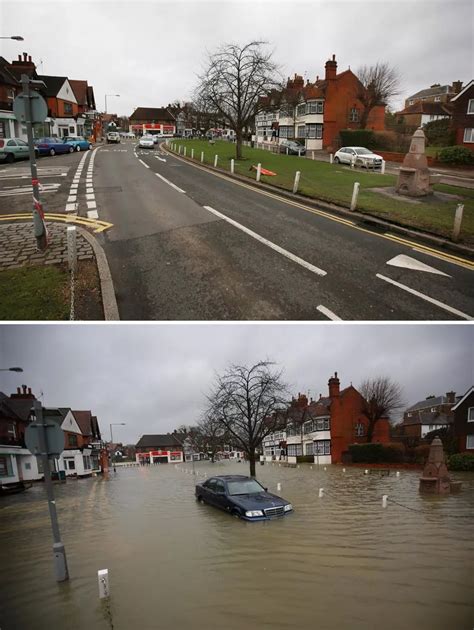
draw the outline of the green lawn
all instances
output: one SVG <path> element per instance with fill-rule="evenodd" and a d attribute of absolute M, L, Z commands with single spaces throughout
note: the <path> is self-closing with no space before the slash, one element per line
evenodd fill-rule
<path fill-rule="evenodd" d="M 351 199 L 354 181 L 360 183 L 358 211 L 388 219 L 407 226 L 421 228 L 445 237 L 450 237 L 452 231 L 455 211 L 458 203 L 464 203 L 464 215 L 461 236 L 461 240 L 474 245 L 474 190 L 443 185 L 436 185 L 435 190 L 457 195 L 463 199 L 452 199 L 442 202 L 433 200 L 417 204 L 410 203 L 403 199 L 393 199 L 370 189 L 393 186 L 396 182 L 396 176 L 350 169 L 342 166 L 298 157 L 272 153 L 266 150 L 243 147 L 244 159 L 235 163 L 235 173 L 254 179 L 256 173 L 252 166 L 261 163 L 262 167 L 278 174 L 274 176 L 262 176 L 261 181 L 288 190 L 292 190 L 295 173 L 298 169 L 301 173 L 298 193 L 349 208 Z M 170 142 L 187 150 L 187 157 L 191 157 L 191 149 L 194 149 L 194 159 L 200 162 L 201 150 L 204 154 L 204 163 L 214 165 L 214 155 L 218 155 L 218 167 L 230 171 L 230 160 L 235 157 L 235 144 L 225 141 L 218 141 L 212 146 L 208 141 L 175 139 Z"/>
<path fill-rule="evenodd" d="M 69 275 L 67 271 L 54 266 L 39 266 L 37 267 L 25 267 L 17 269 L 0 271 L 0 320 L 69 320 Z"/>

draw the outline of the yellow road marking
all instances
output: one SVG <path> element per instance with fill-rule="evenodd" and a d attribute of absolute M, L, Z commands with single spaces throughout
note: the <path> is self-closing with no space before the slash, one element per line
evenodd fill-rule
<path fill-rule="evenodd" d="M 108 222 L 81 217 L 73 215 L 46 213 L 45 218 L 46 221 L 55 221 L 67 223 L 75 223 L 87 227 L 92 228 L 95 233 L 100 233 L 114 226 L 113 224 Z M 20 214 L 0 215 L 0 221 L 10 221 L 32 219 L 32 213 L 26 213 L 24 214 Z"/>
<path fill-rule="evenodd" d="M 237 185 L 274 199 L 292 206 L 297 207 L 313 214 L 321 216 L 335 222 L 341 223 L 359 231 L 387 240 L 398 243 L 410 248 L 416 248 L 420 251 L 431 254 L 444 261 L 470 270 L 474 270 L 474 263 L 467 259 L 449 254 L 409 240 L 402 237 L 395 236 L 388 233 L 379 233 L 357 225 L 352 221 L 337 217 L 327 212 L 309 207 L 301 203 L 284 198 L 274 193 L 259 189 L 234 179 L 230 176 L 212 171 L 207 168 L 185 159 L 170 151 L 168 154 L 192 166 Z"/>

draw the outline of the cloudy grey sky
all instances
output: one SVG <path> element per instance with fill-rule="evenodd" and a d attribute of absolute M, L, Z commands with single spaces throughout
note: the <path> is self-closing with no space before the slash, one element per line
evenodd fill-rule
<path fill-rule="evenodd" d="M 104 110 L 104 94 L 120 94 L 120 98 L 108 98 L 108 111 L 129 116 L 137 106 L 155 107 L 164 106 L 176 99 L 189 101 L 207 52 L 229 41 L 245 44 L 255 38 L 269 41 L 284 76 L 299 73 L 313 81 L 317 75 L 324 76 L 324 62 L 335 53 L 340 71 L 383 60 L 397 67 L 402 77 L 403 95 L 392 104 L 398 109 L 405 97 L 434 83 L 449 84 L 456 80 L 469 81 L 473 76 L 473 50 L 474 6 L 471 0 L 399 0 L 388 2 L 381 0 L 314 0 L 290 2 L 265 0 L 173 1 L 122 2 L 114 0 L 35 2 L 0 0 L 1 35 L 23 35 L 25 42 L 1 41 L 0 54 L 10 61 L 23 51 L 27 52 L 39 66 L 40 73 L 87 80 L 94 86 L 97 108 Z"/>
<path fill-rule="evenodd" d="M 0 368 L 22 366 L 24 374 L 0 372 L 0 391 L 10 395 L 21 383 L 31 387 L 37 396 L 43 391 L 43 405 L 91 409 L 98 417 L 104 437 L 109 438 L 109 422 L 127 422 L 113 433 L 117 441 L 135 443 L 143 433 L 168 433 L 181 424 L 192 424 L 197 420 L 216 372 L 222 372 L 230 363 L 251 364 L 263 359 L 273 359 L 284 371 L 284 376 L 294 394 L 309 391 L 311 396 L 327 395 L 327 379 L 337 370 L 343 387 L 352 383 L 357 387 L 363 379 L 385 374 L 401 384 L 407 406 L 432 394 L 440 395 L 452 390 L 462 395 L 474 382 L 474 327 L 468 324 L 436 325 L 266 324 L 210 324 L 180 325 L 176 324 L 60 325 L 0 325 Z"/>

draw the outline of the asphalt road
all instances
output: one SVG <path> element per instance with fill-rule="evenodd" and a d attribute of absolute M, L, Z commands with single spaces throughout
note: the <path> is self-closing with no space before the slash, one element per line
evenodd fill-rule
<path fill-rule="evenodd" d="M 114 225 L 101 236 L 113 276 L 121 319 L 126 320 L 348 320 L 466 320 L 474 316 L 474 288 L 472 267 L 441 252 L 433 251 L 385 234 L 376 234 L 357 224 L 231 181 L 166 154 L 162 149 L 142 150 L 130 144 L 99 148 L 95 159 L 94 186 L 99 218 Z"/>

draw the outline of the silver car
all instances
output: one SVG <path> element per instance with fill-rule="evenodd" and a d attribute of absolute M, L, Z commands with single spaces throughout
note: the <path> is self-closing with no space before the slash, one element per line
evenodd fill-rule
<path fill-rule="evenodd" d="M 152 148 L 154 147 L 154 143 L 153 136 L 149 136 L 145 135 L 140 138 L 139 143 L 139 147 L 144 148 Z"/>
<path fill-rule="evenodd" d="M 341 163 L 352 164 L 354 161 L 354 165 L 367 168 L 381 168 L 383 159 L 382 156 L 376 154 L 364 147 L 343 147 L 334 154 L 334 163 Z"/>

